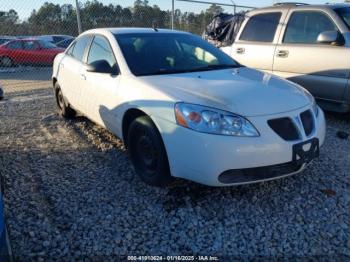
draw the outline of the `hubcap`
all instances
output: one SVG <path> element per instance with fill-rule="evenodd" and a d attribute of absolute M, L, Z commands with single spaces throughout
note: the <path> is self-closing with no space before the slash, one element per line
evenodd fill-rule
<path fill-rule="evenodd" d="M 151 139 L 148 135 L 144 134 L 139 139 L 137 145 L 137 151 L 139 160 L 147 171 L 153 171 L 156 169 L 157 161 L 157 157 L 156 150 L 153 144 Z"/>
<path fill-rule="evenodd" d="M 1 63 L 5 66 L 7 67 L 11 66 L 12 62 L 8 57 L 5 57 L 1 59 Z"/>

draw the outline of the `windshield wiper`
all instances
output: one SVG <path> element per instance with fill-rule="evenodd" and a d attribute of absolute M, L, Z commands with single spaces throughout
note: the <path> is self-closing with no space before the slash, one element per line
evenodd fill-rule
<path fill-rule="evenodd" d="M 183 73 L 192 72 L 191 70 L 187 69 L 160 69 L 158 70 L 153 72 L 141 74 L 138 74 L 138 76 L 144 76 L 155 75 L 172 74 Z"/>
<path fill-rule="evenodd" d="M 235 64 L 236 65 L 228 64 L 220 64 L 218 65 L 209 65 L 202 67 L 187 69 L 160 69 L 156 71 L 148 73 L 141 74 L 137 75 L 139 76 L 160 75 L 167 74 L 190 73 L 191 72 L 205 71 L 223 69 L 232 68 L 236 68 L 241 67 L 241 65 Z"/>
<path fill-rule="evenodd" d="M 235 68 L 240 67 L 240 65 L 236 64 L 232 65 L 234 64 L 219 64 L 215 65 L 209 65 L 197 68 L 192 69 L 191 72 L 200 71 L 216 70 L 220 69 Z"/>

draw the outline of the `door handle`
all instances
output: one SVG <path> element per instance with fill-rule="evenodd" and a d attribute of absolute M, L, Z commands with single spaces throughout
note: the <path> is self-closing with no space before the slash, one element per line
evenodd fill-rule
<path fill-rule="evenodd" d="M 80 74 L 80 78 L 83 80 L 86 80 L 86 76 L 84 74 Z"/>
<path fill-rule="evenodd" d="M 288 57 L 289 53 L 289 51 L 285 50 L 278 50 L 276 56 L 279 57 L 284 58 Z"/>
<path fill-rule="evenodd" d="M 236 49 L 236 53 L 239 54 L 244 54 L 245 52 L 245 48 L 242 48 L 240 47 Z"/>

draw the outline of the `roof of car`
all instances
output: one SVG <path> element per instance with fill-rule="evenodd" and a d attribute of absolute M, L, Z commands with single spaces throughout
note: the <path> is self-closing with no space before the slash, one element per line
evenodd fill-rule
<path fill-rule="evenodd" d="M 152 28 L 142 28 L 132 27 L 128 27 L 122 28 L 124 27 L 119 27 L 117 28 L 106 28 L 92 29 L 85 32 L 83 33 L 93 33 L 104 32 L 108 31 L 113 34 L 121 34 L 140 33 L 156 33 L 154 32 L 161 33 L 188 33 L 186 32 L 168 29 L 159 29 L 157 28 L 156 30 Z"/>
<path fill-rule="evenodd" d="M 322 4 L 312 5 L 308 4 L 288 3 L 283 3 L 279 4 L 274 4 L 276 5 L 260 8 L 254 9 L 251 11 L 268 10 L 283 10 L 293 8 L 293 9 L 304 8 L 326 9 L 332 9 L 344 7 L 350 7 L 350 4 L 342 3 L 338 3 Z"/>
<path fill-rule="evenodd" d="M 30 41 L 41 41 L 35 38 L 21 38 L 19 39 L 13 39 L 13 41 L 19 41 L 23 42 Z"/>

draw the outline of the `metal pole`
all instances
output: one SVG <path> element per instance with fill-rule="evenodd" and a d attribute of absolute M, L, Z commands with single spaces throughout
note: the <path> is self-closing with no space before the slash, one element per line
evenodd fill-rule
<path fill-rule="evenodd" d="M 236 5 L 234 5 L 234 14 L 236 14 Z"/>
<path fill-rule="evenodd" d="M 74 1 L 76 2 L 76 15 L 77 19 L 78 29 L 79 34 L 83 33 L 82 32 L 82 27 L 80 15 L 80 9 L 79 5 L 78 0 Z"/>
<path fill-rule="evenodd" d="M 172 0 L 172 7 L 171 22 L 171 29 L 174 30 L 174 23 L 175 9 L 174 5 L 176 4 L 174 4 L 175 0 Z"/>

